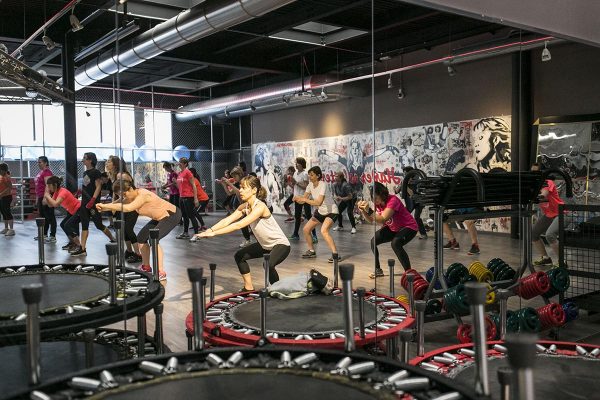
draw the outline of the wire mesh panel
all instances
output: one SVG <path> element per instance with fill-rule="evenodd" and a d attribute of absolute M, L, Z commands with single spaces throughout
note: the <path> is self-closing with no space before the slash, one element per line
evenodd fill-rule
<path fill-rule="evenodd" d="M 600 206 L 586 205 L 568 205 L 560 205 L 560 210 L 565 212 L 559 214 L 559 248 L 560 266 L 569 268 L 571 284 L 564 295 L 566 299 L 573 299 L 579 307 L 587 310 L 600 311 Z"/>

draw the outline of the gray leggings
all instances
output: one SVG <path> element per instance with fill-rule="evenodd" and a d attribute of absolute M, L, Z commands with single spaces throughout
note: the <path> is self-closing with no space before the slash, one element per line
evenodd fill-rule
<path fill-rule="evenodd" d="M 546 216 L 542 214 L 537 221 L 533 227 L 532 232 L 532 240 L 536 241 L 540 240 L 540 236 L 544 233 L 546 238 L 549 243 L 554 243 L 558 240 L 559 232 L 559 221 L 558 217 L 551 218 Z"/>

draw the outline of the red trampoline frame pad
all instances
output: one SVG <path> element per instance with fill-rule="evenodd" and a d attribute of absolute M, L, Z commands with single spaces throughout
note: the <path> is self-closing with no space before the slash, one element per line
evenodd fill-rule
<path fill-rule="evenodd" d="M 396 337 L 400 330 L 408 328 L 416 321 L 410 314 L 409 306 L 405 303 L 391 297 L 371 292 L 365 292 L 365 301 L 369 298 L 375 296 L 382 299 L 373 303 L 386 309 L 386 316 L 391 316 L 391 307 L 382 306 L 384 302 L 392 301 L 407 311 L 403 321 L 388 329 L 376 329 L 376 333 L 366 333 L 364 339 L 360 338 L 359 334 L 355 334 L 355 345 L 359 347 Z M 216 346 L 243 346 L 254 347 L 262 337 L 256 334 L 245 334 L 209 321 L 205 320 L 203 324 L 203 337 L 209 343 Z M 337 349 L 343 349 L 345 340 L 343 337 L 322 339 L 318 338 L 312 340 L 304 339 L 276 338 L 268 337 L 270 343 L 278 345 Z M 259 302 L 258 298 L 249 295 L 253 293 L 257 294 L 258 290 L 241 294 L 226 295 L 207 304 L 206 309 L 211 309 L 216 303 L 227 302 L 233 305 L 238 303 L 228 301 L 230 298 L 241 297 Z M 194 336 L 194 328 L 192 311 L 185 319 L 186 332 L 189 336 Z"/>

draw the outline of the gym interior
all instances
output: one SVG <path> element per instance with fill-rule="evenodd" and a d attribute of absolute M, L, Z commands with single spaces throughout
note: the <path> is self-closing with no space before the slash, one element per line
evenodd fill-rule
<path fill-rule="evenodd" d="M 8 366 L 0 380 L 0 399 L 268 398 L 435 399 L 593 399 L 600 388 L 600 177 L 600 36 L 594 16 L 600 14 L 600 4 L 588 1 L 473 2 L 442 0 L 0 0 L 0 357 Z"/>

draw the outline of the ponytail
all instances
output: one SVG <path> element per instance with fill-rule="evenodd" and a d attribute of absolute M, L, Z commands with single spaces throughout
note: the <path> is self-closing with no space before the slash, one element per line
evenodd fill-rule
<path fill-rule="evenodd" d="M 264 202 L 265 201 L 267 196 L 267 192 L 265 188 L 261 186 L 258 190 L 257 193 L 256 197 L 260 200 Z"/>

